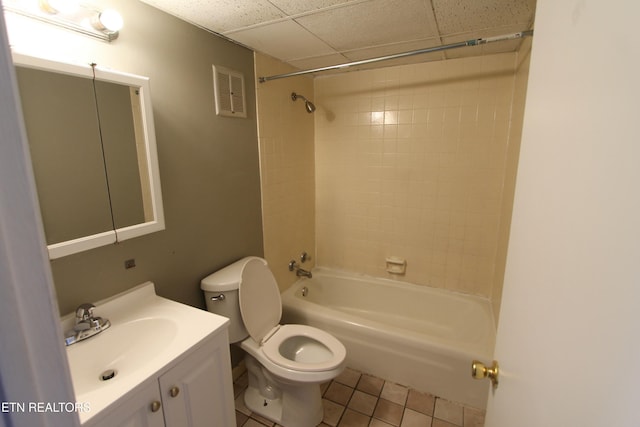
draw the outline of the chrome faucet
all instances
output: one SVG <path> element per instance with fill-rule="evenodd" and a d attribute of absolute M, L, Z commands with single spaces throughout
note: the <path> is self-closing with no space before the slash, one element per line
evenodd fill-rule
<path fill-rule="evenodd" d="M 303 276 L 308 278 L 312 278 L 312 274 L 310 271 L 300 268 L 295 260 L 291 260 L 288 265 L 289 269 L 289 271 L 293 271 L 295 270 L 297 278 Z"/>
<path fill-rule="evenodd" d="M 74 328 L 65 334 L 65 344 L 68 346 L 93 336 L 103 331 L 111 326 L 110 321 L 101 317 L 95 317 L 94 314 L 95 305 L 88 303 L 83 303 L 76 310 Z"/>

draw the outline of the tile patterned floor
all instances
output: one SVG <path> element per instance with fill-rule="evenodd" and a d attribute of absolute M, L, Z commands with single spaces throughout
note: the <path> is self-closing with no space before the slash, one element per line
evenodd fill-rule
<path fill-rule="evenodd" d="M 324 418 L 321 427 L 358 427 L 362 426 L 385 427 L 484 427 L 484 411 L 468 407 L 425 393 L 421 393 L 403 386 L 347 368 L 339 377 L 322 386 L 323 396 Z M 248 410 L 244 404 L 242 393 L 247 388 L 247 375 L 245 371 L 234 383 L 237 426 L 250 427 L 276 426 L 275 424 Z"/>

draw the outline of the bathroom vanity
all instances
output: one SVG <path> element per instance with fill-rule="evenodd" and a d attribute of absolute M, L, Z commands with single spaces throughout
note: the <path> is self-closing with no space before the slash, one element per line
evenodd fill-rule
<path fill-rule="evenodd" d="M 233 392 L 225 387 L 224 373 L 229 371 L 228 358 L 223 353 L 228 353 L 228 344 L 224 337 L 217 336 L 209 339 L 178 362 L 167 365 L 158 375 L 151 378 L 123 398 L 120 403 L 116 403 L 108 407 L 95 423 L 90 421 L 85 425 L 96 427 L 110 427 L 122 425 L 131 426 L 165 427 L 200 426 L 229 426 L 235 424 L 234 408 L 228 408 L 226 394 Z"/>
<path fill-rule="evenodd" d="M 128 426 L 174 427 L 193 426 L 235 426 L 235 415 L 228 338 L 228 319 L 157 296 L 153 283 L 147 282 L 131 290 L 96 305 L 95 312 L 111 322 L 111 327 L 93 337 L 67 346 L 67 352 L 80 420 L 83 426 L 97 427 Z M 73 329 L 73 315 L 63 318 L 63 330 Z"/>

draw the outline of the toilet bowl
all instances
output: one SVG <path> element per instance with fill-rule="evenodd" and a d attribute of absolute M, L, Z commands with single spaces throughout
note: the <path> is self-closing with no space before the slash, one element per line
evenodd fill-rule
<path fill-rule="evenodd" d="M 334 378 L 342 372 L 346 355 L 346 349 L 336 338 L 322 330 L 305 325 L 282 325 L 262 346 L 250 337 L 240 342 L 240 347 L 257 360 L 274 375 L 284 381 L 306 383 L 321 383 L 326 382 Z"/>
<path fill-rule="evenodd" d="M 230 342 L 238 344 L 246 353 L 245 361 L 249 375 L 249 384 L 244 396 L 245 403 L 250 410 L 287 427 L 302 427 L 315 426 L 322 421 L 323 414 L 320 384 L 335 378 L 344 369 L 346 350 L 340 341 L 325 331 L 306 325 L 280 325 L 282 306 L 278 286 L 265 260 L 257 257 L 246 257 L 206 277 L 200 284 L 205 293 L 208 310 L 230 318 Z"/>

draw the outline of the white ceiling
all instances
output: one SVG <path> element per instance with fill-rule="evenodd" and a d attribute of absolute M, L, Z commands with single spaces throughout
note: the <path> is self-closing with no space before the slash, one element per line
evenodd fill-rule
<path fill-rule="evenodd" d="M 327 66 L 484 37 L 496 36 L 532 29 L 536 0 L 141 0 L 146 3 L 196 25 L 222 35 L 241 44 L 279 59 L 301 69 L 307 69 Z M 473 47 L 467 47 L 416 56 L 401 63 L 454 58 L 489 53 L 511 52 L 517 49 L 522 40 L 513 40 Z"/>

